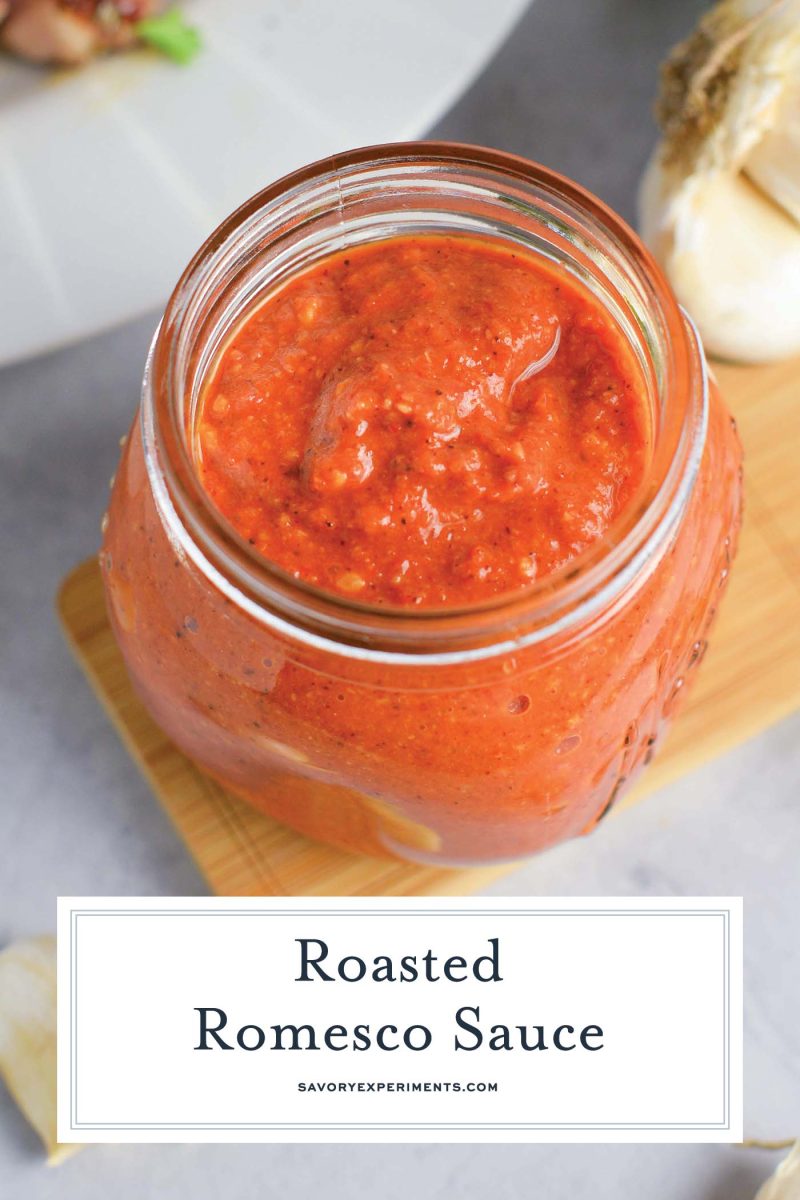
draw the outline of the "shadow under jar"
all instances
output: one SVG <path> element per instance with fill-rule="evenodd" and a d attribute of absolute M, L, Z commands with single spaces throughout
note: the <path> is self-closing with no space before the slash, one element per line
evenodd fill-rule
<path fill-rule="evenodd" d="M 654 751 L 698 667 L 731 564 L 740 517 L 741 465 L 736 431 L 707 372 L 701 346 L 658 269 L 635 235 L 593 196 L 541 167 L 495 151 L 441 144 L 407 144 L 360 150 L 320 162 L 268 187 L 231 216 L 202 247 L 177 285 L 151 349 L 140 407 L 114 485 L 101 560 L 112 624 L 136 688 L 156 720 L 183 751 L 227 787 L 265 812 L 310 836 L 358 852 L 450 865 L 520 858 L 593 827 Z M 204 384 L 230 335 L 266 297 L 335 251 L 405 235 L 465 235 L 539 254 L 594 294 L 625 338 L 644 378 L 652 436 L 642 485 L 605 535 L 563 567 L 519 590 L 461 610 L 371 607 L 312 587 L 261 557 L 216 510 L 201 486 L 192 446 Z"/>

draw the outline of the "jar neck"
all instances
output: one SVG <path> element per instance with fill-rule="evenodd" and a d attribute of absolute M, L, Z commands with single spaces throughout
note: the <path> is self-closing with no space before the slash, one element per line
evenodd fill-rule
<path fill-rule="evenodd" d="M 692 492 L 704 446 L 708 402 L 706 367 L 697 334 L 680 311 L 657 266 L 631 230 L 593 196 L 558 175 L 516 157 L 478 148 L 434 143 L 414 143 L 364 149 L 321 161 L 272 185 L 246 203 L 214 232 L 187 268 L 171 298 L 151 349 L 143 387 L 142 430 L 150 484 L 170 539 L 225 596 L 258 621 L 295 640 L 356 658 L 429 663 L 486 658 L 577 630 L 608 609 L 649 572 L 673 534 Z M 456 610 L 396 610 L 361 605 L 303 583 L 259 556 L 215 510 L 199 483 L 191 448 L 203 382 L 231 331 L 271 292 L 333 251 L 399 235 L 428 233 L 462 234 L 524 247 L 557 263 L 597 296 L 627 339 L 641 369 L 651 410 L 652 457 L 639 493 L 599 542 L 541 581 L 478 606 Z"/>

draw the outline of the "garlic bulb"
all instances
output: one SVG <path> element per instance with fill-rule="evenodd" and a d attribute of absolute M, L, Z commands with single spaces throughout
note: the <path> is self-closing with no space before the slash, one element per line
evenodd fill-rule
<path fill-rule="evenodd" d="M 644 238 L 662 264 L 677 295 L 698 324 L 708 352 L 739 361 L 768 361 L 800 352 L 800 0 L 724 0 L 705 15 L 694 34 L 673 52 L 664 67 L 659 112 L 664 135 L 644 175 L 640 193 L 640 227 Z"/>
<path fill-rule="evenodd" d="M 56 1135 L 56 944 L 54 938 L 45 936 L 12 944 L 0 953 L 0 1074 L 19 1105 L 44 1142 L 50 1164 L 54 1164 L 78 1149 L 77 1145 L 58 1143 Z"/>
<path fill-rule="evenodd" d="M 788 1156 L 780 1163 L 775 1172 L 764 1184 L 757 1193 L 756 1200 L 800 1200 L 800 1141 L 797 1141 Z"/>

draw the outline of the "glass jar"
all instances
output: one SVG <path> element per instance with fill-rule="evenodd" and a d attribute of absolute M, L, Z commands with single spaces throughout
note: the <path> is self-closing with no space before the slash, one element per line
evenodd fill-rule
<path fill-rule="evenodd" d="M 594 827 L 653 752 L 704 654 L 708 632 L 728 575 L 740 518 L 741 466 L 736 431 L 709 377 L 697 336 L 638 237 L 601 203 L 569 181 L 525 160 L 488 150 L 442 144 L 407 144 L 360 150 L 315 164 L 268 187 L 222 224 L 191 261 L 168 305 L 148 360 L 141 403 L 114 486 L 101 559 L 112 624 L 136 688 L 156 720 L 182 750 L 227 788 L 301 832 L 354 851 L 446 865 L 519 858 Z M 203 382 L 227 336 L 267 293 L 332 250 L 406 233 L 476 234 L 526 246 L 574 273 L 606 306 L 634 349 L 647 383 L 654 434 L 651 460 L 639 496 L 603 539 L 560 571 L 521 591 L 462 611 L 386 611 L 320 592 L 257 556 L 213 508 L 199 485 L 189 448 Z"/>

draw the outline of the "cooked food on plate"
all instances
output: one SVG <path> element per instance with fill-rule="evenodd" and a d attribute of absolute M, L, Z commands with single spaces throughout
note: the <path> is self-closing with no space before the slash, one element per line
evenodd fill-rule
<path fill-rule="evenodd" d="M 80 66 L 101 53 L 148 43 L 179 62 L 187 62 L 199 48 L 199 38 L 195 30 L 186 25 L 180 14 L 163 0 L 0 0 L 0 48 L 33 63 L 69 66 Z"/>

